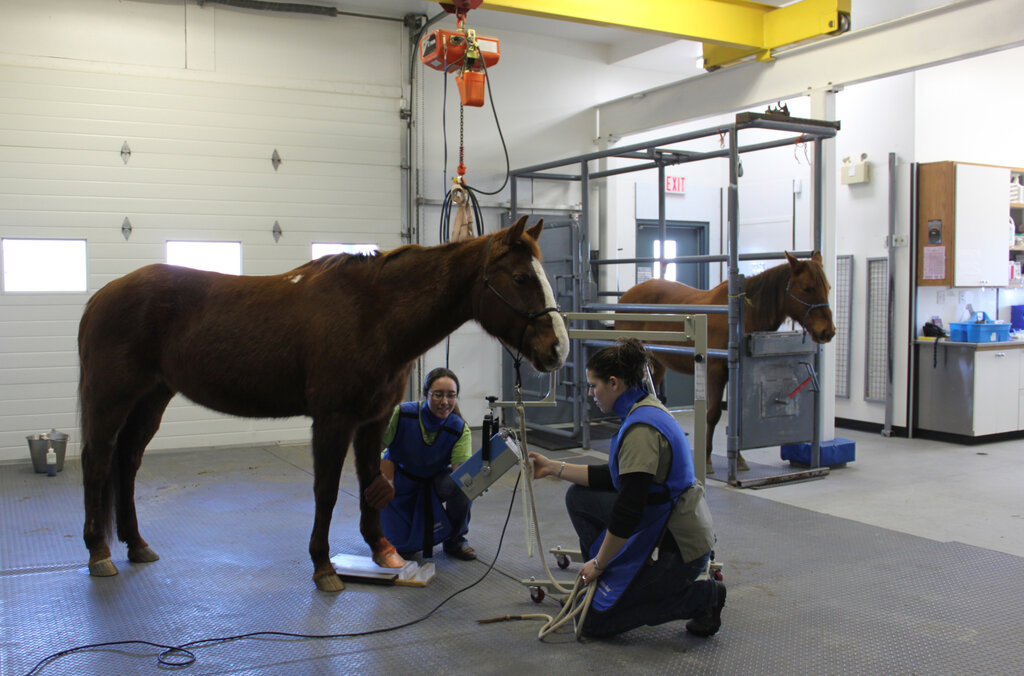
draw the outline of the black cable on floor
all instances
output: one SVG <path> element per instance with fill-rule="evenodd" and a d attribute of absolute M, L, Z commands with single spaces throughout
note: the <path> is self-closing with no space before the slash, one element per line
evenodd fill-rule
<path fill-rule="evenodd" d="M 113 646 L 142 645 L 163 649 L 157 656 L 158 663 L 165 667 L 187 667 L 196 662 L 196 655 L 189 648 L 195 648 L 204 644 L 223 643 L 237 640 L 261 637 L 280 637 L 302 639 L 333 639 L 363 637 L 398 630 L 414 625 L 427 619 L 454 597 L 478 585 L 493 569 L 498 559 L 514 504 L 517 489 L 521 478 L 521 473 L 516 480 L 496 551 L 493 559 L 481 577 L 467 586 L 452 593 L 420 618 L 393 626 L 363 631 L 332 634 L 306 634 L 272 631 L 263 631 L 213 638 L 198 639 L 176 646 L 170 646 L 143 640 L 123 640 L 83 645 L 63 650 L 44 657 L 25 676 L 37 674 L 48 663 L 59 658 L 82 651 Z"/>

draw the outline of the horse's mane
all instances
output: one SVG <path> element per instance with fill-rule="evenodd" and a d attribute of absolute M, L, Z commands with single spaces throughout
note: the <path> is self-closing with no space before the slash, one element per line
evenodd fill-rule
<path fill-rule="evenodd" d="M 463 240 L 429 247 L 415 244 L 407 244 L 388 251 L 376 251 L 365 254 L 348 254 L 342 253 L 325 255 L 302 265 L 286 274 L 304 273 L 311 275 L 315 275 L 337 270 L 344 266 L 359 264 L 364 265 L 377 265 L 376 272 L 379 273 L 382 267 L 400 257 L 412 254 L 436 251 L 445 251 L 463 246 L 473 240 Z M 530 238 L 523 238 L 521 241 L 529 246 L 533 255 L 540 258 L 540 252 L 539 245 Z M 492 235 L 483 235 L 487 237 Z"/>
<path fill-rule="evenodd" d="M 745 309 L 748 319 L 753 325 L 758 326 L 778 325 L 781 321 L 780 313 L 781 299 L 786 285 L 790 277 L 790 267 L 788 263 L 783 263 L 751 277 L 747 278 L 745 286 L 748 303 Z"/>
<path fill-rule="evenodd" d="M 790 266 L 787 262 L 768 269 L 756 275 L 747 278 L 745 288 L 749 302 L 745 310 L 750 321 L 756 326 L 778 326 L 785 318 L 781 312 L 783 296 L 790 277 Z M 811 265 L 809 261 L 803 261 L 812 270 L 817 282 L 823 286 L 828 284 L 820 265 Z"/>

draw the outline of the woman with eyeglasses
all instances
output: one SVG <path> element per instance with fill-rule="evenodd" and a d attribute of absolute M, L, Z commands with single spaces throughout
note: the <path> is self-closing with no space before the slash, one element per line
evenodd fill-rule
<path fill-rule="evenodd" d="M 441 542 L 448 556 L 463 560 L 473 560 L 477 555 L 467 541 L 471 502 L 451 477 L 451 472 L 472 455 L 471 430 L 460 414 L 457 403 L 459 384 L 456 374 L 447 368 L 436 368 L 428 373 L 423 384 L 424 402 L 408 401 L 396 407 L 383 437 L 382 472 L 394 485 L 394 498 L 380 511 L 384 534 L 404 559 L 421 550 L 424 557 L 432 556 L 433 547 Z"/>
<path fill-rule="evenodd" d="M 708 579 L 697 579 L 707 566 L 715 538 L 703 486 L 696 481 L 691 450 L 682 429 L 660 401 L 643 387 L 649 354 L 637 339 L 625 339 L 592 355 L 585 368 L 591 393 L 602 412 L 617 414 L 623 423 L 610 445 L 608 465 L 587 465 L 553 461 L 531 451 L 534 478 L 550 476 L 573 483 L 566 495 L 567 510 L 587 560 L 581 571 L 582 583 L 598 585 L 591 605 L 581 631 L 590 636 L 610 636 L 644 625 L 654 625 L 685 618 L 687 632 L 704 638 L 718 632 L 727 591 L 723 583 Z"/>

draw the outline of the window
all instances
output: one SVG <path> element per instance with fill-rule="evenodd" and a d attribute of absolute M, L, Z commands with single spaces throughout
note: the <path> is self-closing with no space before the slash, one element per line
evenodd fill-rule
<path fill-rule="evenodd" d="M 168 264 L 235 275 L 241 275 L 241 242 L 183 241 L 167 241 L 166 246 L 166 260 Z"/>
<path fill-rule="evenodd" d="M 3 292 L 87 292 L 86 240 L 38 239 L 3 239 L 2 241 Z"/>
<path fill-rule="evenodd" d="M 677 242 L 674 240 L 666 240 L 664 258 L 668 259 L 677 257 Z M 674 281 L 676 281 L 676 263 L 668 263 L 666 269 L 664 279 Z M 661 258 L 661 240 L 655 240 L 653 257 Z M 656 278 L 660 277 L 660 262 L 655 262 L 653 275 Z"/>
<path fill-rule="evenodd" d="M 375 244 L 354 244 L 332 243 L 312 243 L 312 259 L 316 259 L 326 255 L 342 253 L 351 254 L 368 254 L 379 250 L 379 246 Z"/>

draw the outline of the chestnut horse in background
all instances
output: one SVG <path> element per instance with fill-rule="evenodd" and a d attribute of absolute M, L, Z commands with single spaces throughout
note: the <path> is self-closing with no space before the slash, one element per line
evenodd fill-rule
<path fill-rule="evenodd" d="M 309 548 L 317 588 L 328 593 L 344 589 L 330 561 L 328 536 L 343 464 L 350 443 L 354 445 L 360 490 L 360 531 L 378 564 L 394 567 L 404 563 L 383 535 L 378 511 L 388 500 L 367 496 L 380 494 L 383 485 L 379 467 L 383 433 L 395 405 L 400 403 L 414 360 L 471 318 L 542 372 L 562 367 L 569 349 L 568 336 L 540 262 L 539 238 L 544 221 L 525 230 L 525 215 L 511 227 L 491 235 L 435 247 L 408 245 L 383 254 L 326 256 L 275 276 L 233 276 L 161 264 L 146 266 L 106 285 L 88 301 L 79 328 L 80 383 L 85 511 L 84 536 L 92 576 L 116 575 L 107 541 L 112 519 L 133 563 L 159 559 L 139 533 L 134 498 L 135 477 L 145 449 L 159 427 L 165 408 L 177 392 L 207 408 L 237 416 L 271 418 L 305 415 L 312 417 L 315 515 Z"/>
<path fill-rule="evenodd" d="M 787 262 L 745 279 L 745 333 L 777 330 L 787 317 L 801 324 L 816 343 L 828 343 L 834 336 L 836 331 L 828 301 L 830 285 L 824 273 L 820 253 L 814 252 L 810 260 L 800 261 L 786 252 Z M 728 282 L 724 281 L 712 289 L 704 291 L 677 282 L 660 279 L 651 279 L 631 288 L 620 297 L 619 304 L 727 305 Z M 707 370 L 707 473 L 713 473 L 711 460 L 713 432 L 722 414 L 722 399 L 728 376 L 728 361 L 724 358 L 710 358 Z M 667 368 L 685 374 L 693 374 L 693 356 L 653 352 L 652 377 L 656 388 L 664 378 Z M 728 349 L 728 317 L 722 314 L 708 315 L 708 348 Z M 616 329 L 653 331 L 666 329 L 666 323 L 620 320 L 615 323 Z M 737 458 L 738 469 L 749 469 L 740 453 Z M 684 343 L 664 343 L 678 346 Z"/>

